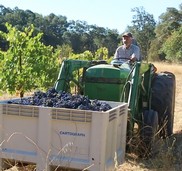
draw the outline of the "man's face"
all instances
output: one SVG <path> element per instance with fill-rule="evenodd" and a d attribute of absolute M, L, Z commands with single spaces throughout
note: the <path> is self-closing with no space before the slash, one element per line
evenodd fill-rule
<path fill-rule="evenodd" d="M 131 43 L 131 37 L 127 36 L 123 36 L 122 38 L 123 44 L 126 44 L 124 45 L 129 46 Z"/>

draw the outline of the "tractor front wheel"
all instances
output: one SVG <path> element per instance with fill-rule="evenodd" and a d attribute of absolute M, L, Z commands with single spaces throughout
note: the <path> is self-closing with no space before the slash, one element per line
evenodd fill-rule
<path fill-rule="evenodd" d="M 153 152 L 155 145 L 156 139 L 157 141 L 158 129 L 158 113 L 156 111 L 152 110 L 145 110 L 143 113 L 143 121 L 141 130 L 140 134 L 141 132 L 142 148 L 141 150 L 142 154 L 140 155 L 147 157 L 145 156 L 150 156 Z"/>

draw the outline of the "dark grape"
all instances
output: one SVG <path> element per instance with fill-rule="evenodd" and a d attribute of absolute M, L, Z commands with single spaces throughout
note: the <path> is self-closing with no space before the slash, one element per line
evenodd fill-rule
<path fill-rule="evenodd" d="M 48 107 L 65 108 L 76 109 L 85 110 L 102 111 L 106 111 L 110 109 L 111 109 L 111 107 L 108 103 L 104 102 L 102 102 L 96 99 L 92 101 L 86 96 L 85 96 L 78 94 L 73 94 L 63 91 L 61 91 L 57 92 L 54 87 L 49 89 L 48 88 L 47 92 L 38 91 L 34 92 L 33 96 L 30 97 L 13 100 L 8 101 L 8 103 L 13 104 L 31 105 Z"/>

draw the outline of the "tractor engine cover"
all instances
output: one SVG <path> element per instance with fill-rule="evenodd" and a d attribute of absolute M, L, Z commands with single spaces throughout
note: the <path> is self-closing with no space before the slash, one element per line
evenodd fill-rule
<path fill-rule="evenodd" d="M 120 101 L 123 88 L 123 87 L 125 84 L 127 78 L 130 71 L 130 70 L 131 69 L 120 66 L 121 67 L 116 67 L 112 65 L 104 64 L 100 64 L 91 67 L 86 70 L 85 75 L 85 80 L 84 95 L 87 95 L 90 99 L 94 99 L 112 101 Z"/>

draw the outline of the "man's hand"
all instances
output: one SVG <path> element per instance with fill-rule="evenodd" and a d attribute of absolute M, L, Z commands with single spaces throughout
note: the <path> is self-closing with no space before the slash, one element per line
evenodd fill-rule
<path fill-rule="evenodd" d="M 136 58 L 134 54 L 132 54 L 130 58 L 131 63 L 132 62 L 135 62 L 136 60 Z"/>

